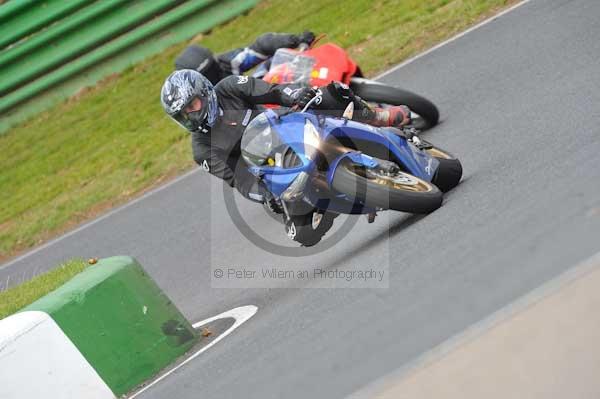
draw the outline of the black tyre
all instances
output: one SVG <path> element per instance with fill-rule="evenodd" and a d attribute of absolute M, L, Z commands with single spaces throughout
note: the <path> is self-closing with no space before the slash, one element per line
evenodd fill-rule
<path fill-rule="evenodd" d="M 391 175 L 376 169 L 368 169 L 356 165 L 346 160 L 340 164 L 336 170 L 332 184 L 334 189 L 355 199 L 367 206 L 385 209 L 391 209 L 399 211 L 422 214 L 430 213 L 442 205 L 443 196 L 439 189 L 433 184 L 401 171 L 396 172 Z"/>
<path fill-rule="evenodd" d="M 315 211 L 305 215 L 293 215 L 285 224 L 286 233 L 288 237 L 306 247 L 313 246 L 320 242 L 323 236 L 330 230 L 333 225 L 333 220 L 337 215 L 326 212 Z"/>
<path fill-rule="evenodd" d="M 463 170 L 460 161 L 450 153 L 435 147 L 425 150 L 430 155 L 436 158 L 440 163 L 439 167 L 432 181 L 442 192 L 446 192 L 457 186 L 461 179 Z"/>
<path fill-rule="evenodd" d="M 418 114 L 423 119 L 424 125 L 418 127 L 423 129 L 431 127 L 437 124 L 439 120 L 439 111 L 435 104 L 423 97 L 412 92 L 390 86 L 377 83 L 371 83 L 365 80 L 360 80 L 360 82 L 352 82 L 350 87 L 356 95 L 368 102 L 372 102 L 381 104 L 398 105 L 406 105 L 414 112 Z"/>

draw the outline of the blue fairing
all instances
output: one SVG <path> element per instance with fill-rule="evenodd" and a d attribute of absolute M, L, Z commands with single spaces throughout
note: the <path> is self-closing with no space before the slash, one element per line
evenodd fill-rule
<path fill-rule="evenodd" d="M 266 111 L 266 115 L 273 134 L 278 136 L 277 140 L 283 150 L 278 154 L 274 152 L 273 158 L 281 160 L 286 149 L 290 148 L 296 153 L 299 164 L 291 168 L 283 168 L 281 162 L 276 166 L 251 166 L 250 170 L 254 175 L 262 177 L 267 187 L 275 196 L 280 197 L 290 186 L 302 172 L 312 176 L 317 175 L 316 165 L 306 152 L 305 143 L 305 125 L 309 120 L 321 141 L 325 141 L 330 136 L 377 144 L 388 150 L 394 161 L 401 165 L 411 174 L 425 181 L 431 181 L 439 165 L 439 161 L 425 152 L 419 149 L 389 128 L 376 128 L 368 125 L 339 118 L 324 117 L 309 113 L 294 113 L 281 117 L 272 111 Z M 336 195 L 331 186 L 335 170 L 342 160 L 348 158 L 353 162 L 372 169 L 378 165 L 377 159 L 358 151 L 350 150 L 331 161 L 325 176 L 334 200 L 327 203 L 328 209 L 334 212 L 338 209 L 348 209 L 349 199 L 342 194 Z M 311 183 L 309 179 L 302 192 L 302 200 L 319 209 L 322 196 Z M 365 213 L 373 210 L 369 208 L 363 208 L 360 212 Z"/>
<path fill-rule="evenodd" d="M 356 141 L 361 140 L 379 144 L 387 148 L 394 157 L 413 175 L 427 181 L 431 181 L 439 164 L 438 160 L 411 144 L 404 138 L 394 133 L 394 128 L 378 128 L 368 125 L 356 122 L 335 118 L 326 118 L 326 126 L 327 134 L 332 134 L 337 137 L 344 136 Z"/>

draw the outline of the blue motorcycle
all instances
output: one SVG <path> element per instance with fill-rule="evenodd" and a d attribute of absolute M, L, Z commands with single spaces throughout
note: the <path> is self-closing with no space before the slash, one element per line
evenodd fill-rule
<path fill-rule="evenodd" d="M 287 236 L 305 246 L 316 245 L 332 226 L 335 217 L 341 214 L 367 214 L 371 223 L 379 210 L 392 210 L 422 214 L 430 213 L 442 205 L 443 193 L 457 185 L 462 175 L 461 163 L 450 154 L 419 138 L 415 129 L 378 128 L 352 121 L 353 105 L 348 107 L 341 119 L 308 112 L 309 103 L 302 111 L 280 115 L 270 109 L 253 119 L 244 132 L 241 143 L 242 154 L 251 172 L 270 193 L 282 210 Z M 319 101 L 317 96 L 311 101 Z"/>

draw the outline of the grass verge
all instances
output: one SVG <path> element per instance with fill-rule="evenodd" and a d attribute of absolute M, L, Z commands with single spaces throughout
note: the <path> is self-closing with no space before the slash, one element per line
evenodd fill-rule
<path fill-rule="evenodd" d="M 12 287 L 4 291 L 0 292 L 0 320 L 14 313 L 54 290 L 85 269 L 89 265 L 81 260 L 71 260 L 43 274 L 39 275 L 20 285 Z"/>
<path fill-rule="evenodd" d="M 70 100 L 43 113 L 0 137 L 0 204 L 0 261 L 32 247 L 116 205 L 121 204 L 160 183 L 193 167 L 187 134 L 164 115 L 160 105 L 158 93 L 164 79 L 173 68 L 173 58 L 189 43 L 182 43 L 136 65 L 92 88 L 82 90 Z M 266 31 L 299 32 L 307 29 L 328 34 L 327 40 L 345 47 L 367 75 L 373 75 L 445 39 L 512 4 L 518 0 L 355 0 L 342 5 L 336 0 L 312 2 L 296 0 L 265 0 L 248 14 L 193 40 L 201 43 L 217 52 L 245 45 L 260 33 Z"/>

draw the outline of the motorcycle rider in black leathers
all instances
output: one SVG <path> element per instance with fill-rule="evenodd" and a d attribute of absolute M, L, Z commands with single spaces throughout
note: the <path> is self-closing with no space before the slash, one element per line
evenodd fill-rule
<path fill-rule="evenodd" d="M 249 70 L 273 56 L 277 49 L 284 48 L 296 48 L 302 43 L 309 45 L 314 41 L 315 36 L 312 32 L 306 31 L 298 35 L 283 33 L 266 33 L 259 36 L 255 42 L 244 48 L 235 49 L 215 56 L 208 48 L 196 45 L 190 45 L 175 59 L 175 70 L 192 69 L 199 72 L 211 81 L 214 85 L 227 76 L 239 75 Z"/>
<path fill-rule="evenodd" d="M 268 193 L 258 183 L 256 177 L 251 174 L 241 155 L 240 143 L 243 132 L 250 121 L 262 111 L 261 104 L 276 104 L 286 107 L 303 107 L 318 94 L 323 98 L 315 110 L 335 116 L 341 116 L 346 107 L 350 102 L 354 103 L 355 110 L 353 119 L 376 126 L 402 126 L 410 122 L 410 110 L 405 106 L 399 106 L 383 109 L 371 108 L 351 91 L 345 84 L 335 82 L 319 89 L 319 93 L 313 88 L 287 84 L 283 85 L 270 84 L 262 80 L 246 76 L 234 75 L 224 78 L 214 88 L 210 81 L 197 71 L 186 69 L 173 72 L 164 82 L 161 92 L 161 103 L 167 114 L 191 133 L 194 160 L 206 171 L 222 179 L 248 199 L 262 203 L 271 200 Z"/>

